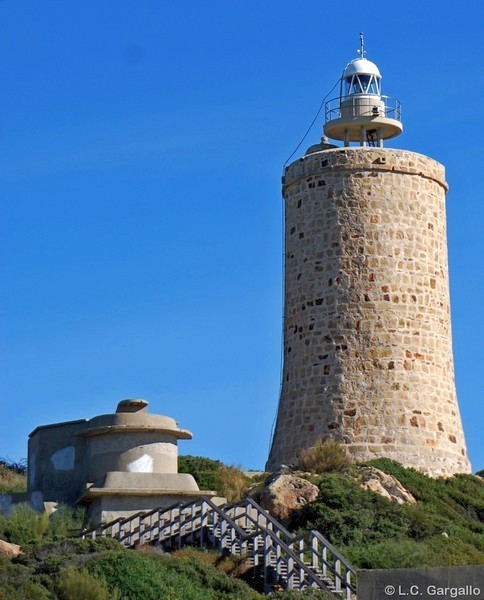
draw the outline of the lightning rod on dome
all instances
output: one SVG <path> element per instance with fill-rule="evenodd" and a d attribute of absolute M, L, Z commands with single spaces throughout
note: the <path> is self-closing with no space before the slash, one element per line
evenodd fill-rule
<path fill-rule="evenodd" d="M 364 58 L 366 53 L 366 52 L 364 49 L 364 33 L 362 32 L 359 33 L 360 39 L 360 49 L 357 51 L 361 58 Z"/>

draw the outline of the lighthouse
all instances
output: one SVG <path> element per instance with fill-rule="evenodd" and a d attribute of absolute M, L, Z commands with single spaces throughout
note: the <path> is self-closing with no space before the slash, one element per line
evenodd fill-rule
<path fill-rule="evenodd" d="M 382 94 L 382 76 L 376 64 L 366 58 L 362 36 L 359 56 L 347 63 L 340 78 L 339 95 L 325 104 L 324 135 L 343 144 L 334 146 L 325 139 L 309 148 L 304 156 L 287 165 L 283 179 L 283 195 L 285 206 L 285 270 L 282 386 L 267 468 L 274 471 L 280 464 L 297 463 L 300 450 L 309 448 L 321 438 L 339 441 L 355 461 L 386 456 L 434 476 L 470 471 L 454 383 L 446 233 L 445 198 L 448 188 L 443 165 L 419 153 L 386 147 L 385 143 L 403 132 L 400 101 Z"/>

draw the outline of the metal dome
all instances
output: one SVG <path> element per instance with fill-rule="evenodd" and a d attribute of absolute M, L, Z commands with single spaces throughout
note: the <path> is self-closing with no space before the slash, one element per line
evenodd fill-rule
<path fill-rule="evenodd" d="M 351 76 L 355 74 L 359 74 L 374 75 L 379 78 L 381 78 L 380 72 L 378 68 L 374 63 L 370 61 L 365 58 L 356 58 L 349 62 L 346 66 L 343 72 L 342 78 L 344 79 Z"/>

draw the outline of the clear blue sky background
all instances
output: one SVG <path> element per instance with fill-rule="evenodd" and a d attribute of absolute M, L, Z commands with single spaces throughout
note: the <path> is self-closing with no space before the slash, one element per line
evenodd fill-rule
<path fill-rule="evenodd" d="M 1 392 L 0 457 L 25 458 L 28 433 L 38 425 L 113 412 L 119 399 L 146 397 L 152 411 L 173 416 L 194 433 L 194 441 L 181 443 L 181 452 L 203 455 L 255 469 L 264 467 L 279 391 L 282 302 L 282 217 L 280 187 L 281 166 L 305 131 L 325 93 L 332 88 L 347 61 L 356 57 L 359 30 L 365 32 L 368 55 L 381 68 L 385 93 L 402 100 L 405 131 L 392 145 L 426 154 L 446 164 L 448 181 L 448 225 L 453 327 L 457 388 L 473 469 L 484 468 L 482 377 L 484 372 L 483 269 L 484 76 L 482 72 L 484 4 L 475 1 L 382 3 L 262 0 L 164 2 L 159 0 L 86 0 L 82 2 L 0 0 Z M 319 139 L 322 122 L 321 117 L 301 150 Z"/>

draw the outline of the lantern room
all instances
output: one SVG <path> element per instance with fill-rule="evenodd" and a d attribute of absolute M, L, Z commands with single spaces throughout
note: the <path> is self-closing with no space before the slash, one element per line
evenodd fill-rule
<path fill-rule="evenodd" d="M 382 95 L 381 90 L 381 81 L 382 77 L 378 68 L 374 63 L 364 57 L 363 38 L 360 33 L 361 47 L 359 51 L 360 57 L 352 60 L 345 66 L 340 82 L 340 95 L 326 103 L 324 133 L 330 138 L 343 141 L 345 146 L 349 146 L 351 142 L 358 142 L 362 146 L 383 146 L 383 140 L 399 136 L 403 129 L 400 102 L 394 98 Z"/>

